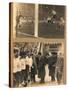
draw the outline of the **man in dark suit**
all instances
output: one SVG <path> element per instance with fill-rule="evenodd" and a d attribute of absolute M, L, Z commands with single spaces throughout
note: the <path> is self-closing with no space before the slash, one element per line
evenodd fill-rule
<path fill-rule="evenodd" d="M 36 57 L 37 61 L 37 66 L 38 72 L 38 76 L 41 80 L 40 79 L 40 83 L 44 83 L 45 73 L 45 60 L 44 55 L 43 57 L 39 51 L 37 58 Z"/>
<path fill-rule="evenodd" d="M 48 61 L 49 69 L 49 74 L 51 77 L 51 81 L 55 81 L 55 65 L 57 61 L 57 54 L 54 52 L 53 51 L 52 56 L 48 57 Z"/>
<path fill-rule="evenodd" d="M 37 66 L 36 59 L 34 54 L 32 54 L 32 58 L 33 62 L 31 69 L 31 80 L 34 84 L 35 81 L 36 83 L 35 76 L 37 73 Z"/>

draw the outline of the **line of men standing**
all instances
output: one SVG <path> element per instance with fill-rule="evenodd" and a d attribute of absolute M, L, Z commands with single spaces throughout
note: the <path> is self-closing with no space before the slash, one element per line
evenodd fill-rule
<path fill-rule="evenodd" d="M 57 79 L 57 81 L 60 85 L 61 81 L 63 72 L 63 57 L 62 59 L 61 54 L 57 56 L 57 55 L 54 51 L 54 53 L 50 55 L 47 53 L 43 55 L 42 55 L 40 51 L 37 55 L 36 55 L 32 53 L 28 52 L 25 52 L 23 48 L 22 47 L 19 54 L 18 51 L 15 51 L 14 53 L 13 68 L 13 83 L 14 87 L 17 86 L 17 87 L 22 86 L 27 86 L 29 82 L 31 85 L 31 83 L 35 83 L 36 81 L 35 75 L 36 76 L 37 74 L 39 79 L 40 77 L 40 83 L 45 83 L 45 77 L 46 73 L 45 68 L 46 64 L 48 64 L 49 72 L 49 76 L 51 76 L 51 81 L 55 81 L 55 76 Z"/>

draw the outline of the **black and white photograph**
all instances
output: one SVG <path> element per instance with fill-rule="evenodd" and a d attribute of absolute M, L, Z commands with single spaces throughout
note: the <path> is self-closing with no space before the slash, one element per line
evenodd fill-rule
<path fill-rule="evenodd" d="M 33 37 L 48 38 L 64 38 L 65 36 L 66 19 L 65 16 L 66 16 L 65 9 L 66 11 L 66 7 L 62 5 L 63 6 L 58 5 L 54 5 L 40 4 L 35 4 L 19 3 L 14 3 L 13 6 L 13 33 L 14 37 L 20 37 L 18 38 L 23 37 Z"/>
<path fill-rule="evenodd" d="M 52 5 L 40 4 L 39 7 L 39 20 L 38 31 L 38 35 L 39 37 L 50 38 L 64 38 L 65 36 L 65 25 L 66 27 L 65 22 L 66 22 L 65 15 L 65 8 L 67 7 L 58 5 Z"/>
<path fill-rule="evenodd" d="M 22 90 L 20 89 L 27 90 L 36 90 L 34 89 L 41 90 L 68 90 L 68 53 L 68 29 L 67 19 L 68 21 L 68 0 L 0 0 L 1 1 L 0 4 L 0 28 L 0 90 L 12 90 L 10 89 L 17 90 L 15 89 Z"/>
<path fill-rule="evenodd" d="M 15 42 L 13 45 L 13 72 L 12 70 L 13 74 L 13 87 L 26 87 L 41 86 L 56 85 L 63 85 L 64 83 L 64 59 L 65 61 L 64 56 L 64 43 L 54 43 L 56 42 L 52 43 L 34 42 Z"/>
<path fill-rule="evenodd" d="M 33 37 L 34 35 L 35 19 L 35 4 L 19 3 L 14 3 L 13 6 L 13 21 L 14 27 L 13 25 L 14 29 L 13 33 L 16 33 L 14 35 L 17 37 L 27 37 L 25 36 Z"/>
<path fill-rule="evenodd" d="M 46 4 L 32 3 L 10 3 L 10 14 L 11 12 L 10 21 L 10 26 L 11 24 L 10 31 L 10 42 L 9 46 L 10 48 L 9 53 L 10 51 L 9 57 L 10 61 L 9 62 L 9 86 L 12 87 L 22 87 L 47 86 L 65 85 L 66 83 L 66 40 L 66 15 L 65 11 L 66 7 L 63 5 L 49 5 L 45 3 Z"/>

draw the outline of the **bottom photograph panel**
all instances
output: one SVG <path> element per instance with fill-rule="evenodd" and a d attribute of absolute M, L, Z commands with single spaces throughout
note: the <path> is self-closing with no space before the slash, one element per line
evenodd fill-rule
<path fill-rule="evenodd" d="M 12 74 L 13 78 L 11 77 L 13 80 L 12 79 L 13 83 L 13 87 L 29 87 L 42 86 L 57 85 L 64 84 L 64 60 L 65 60 L 64 56 L 65 58 L 64 53 L 64 43 L 53 43 L 55 42 L 51 43 L 49 43 L 43 42 L 45 43 L 39 42 L 17 42 L 13 43 L 13 55 L 12 64 L 13 62 L 12 69 Z"/>

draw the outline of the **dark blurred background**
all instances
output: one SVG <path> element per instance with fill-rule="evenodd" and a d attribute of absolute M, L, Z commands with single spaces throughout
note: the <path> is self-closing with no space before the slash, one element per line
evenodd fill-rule
<path fill-rule="evenodd" d="M 64 38 L 65 28 L 65 6 L 50 5 L 44 5 L 40 4 L 39 7 L 39 21 L 42 21 L 40 22 L 39 23 L 39 27 L 38 25 L 39 31 L 39 37 L 53 38 Z"/>

